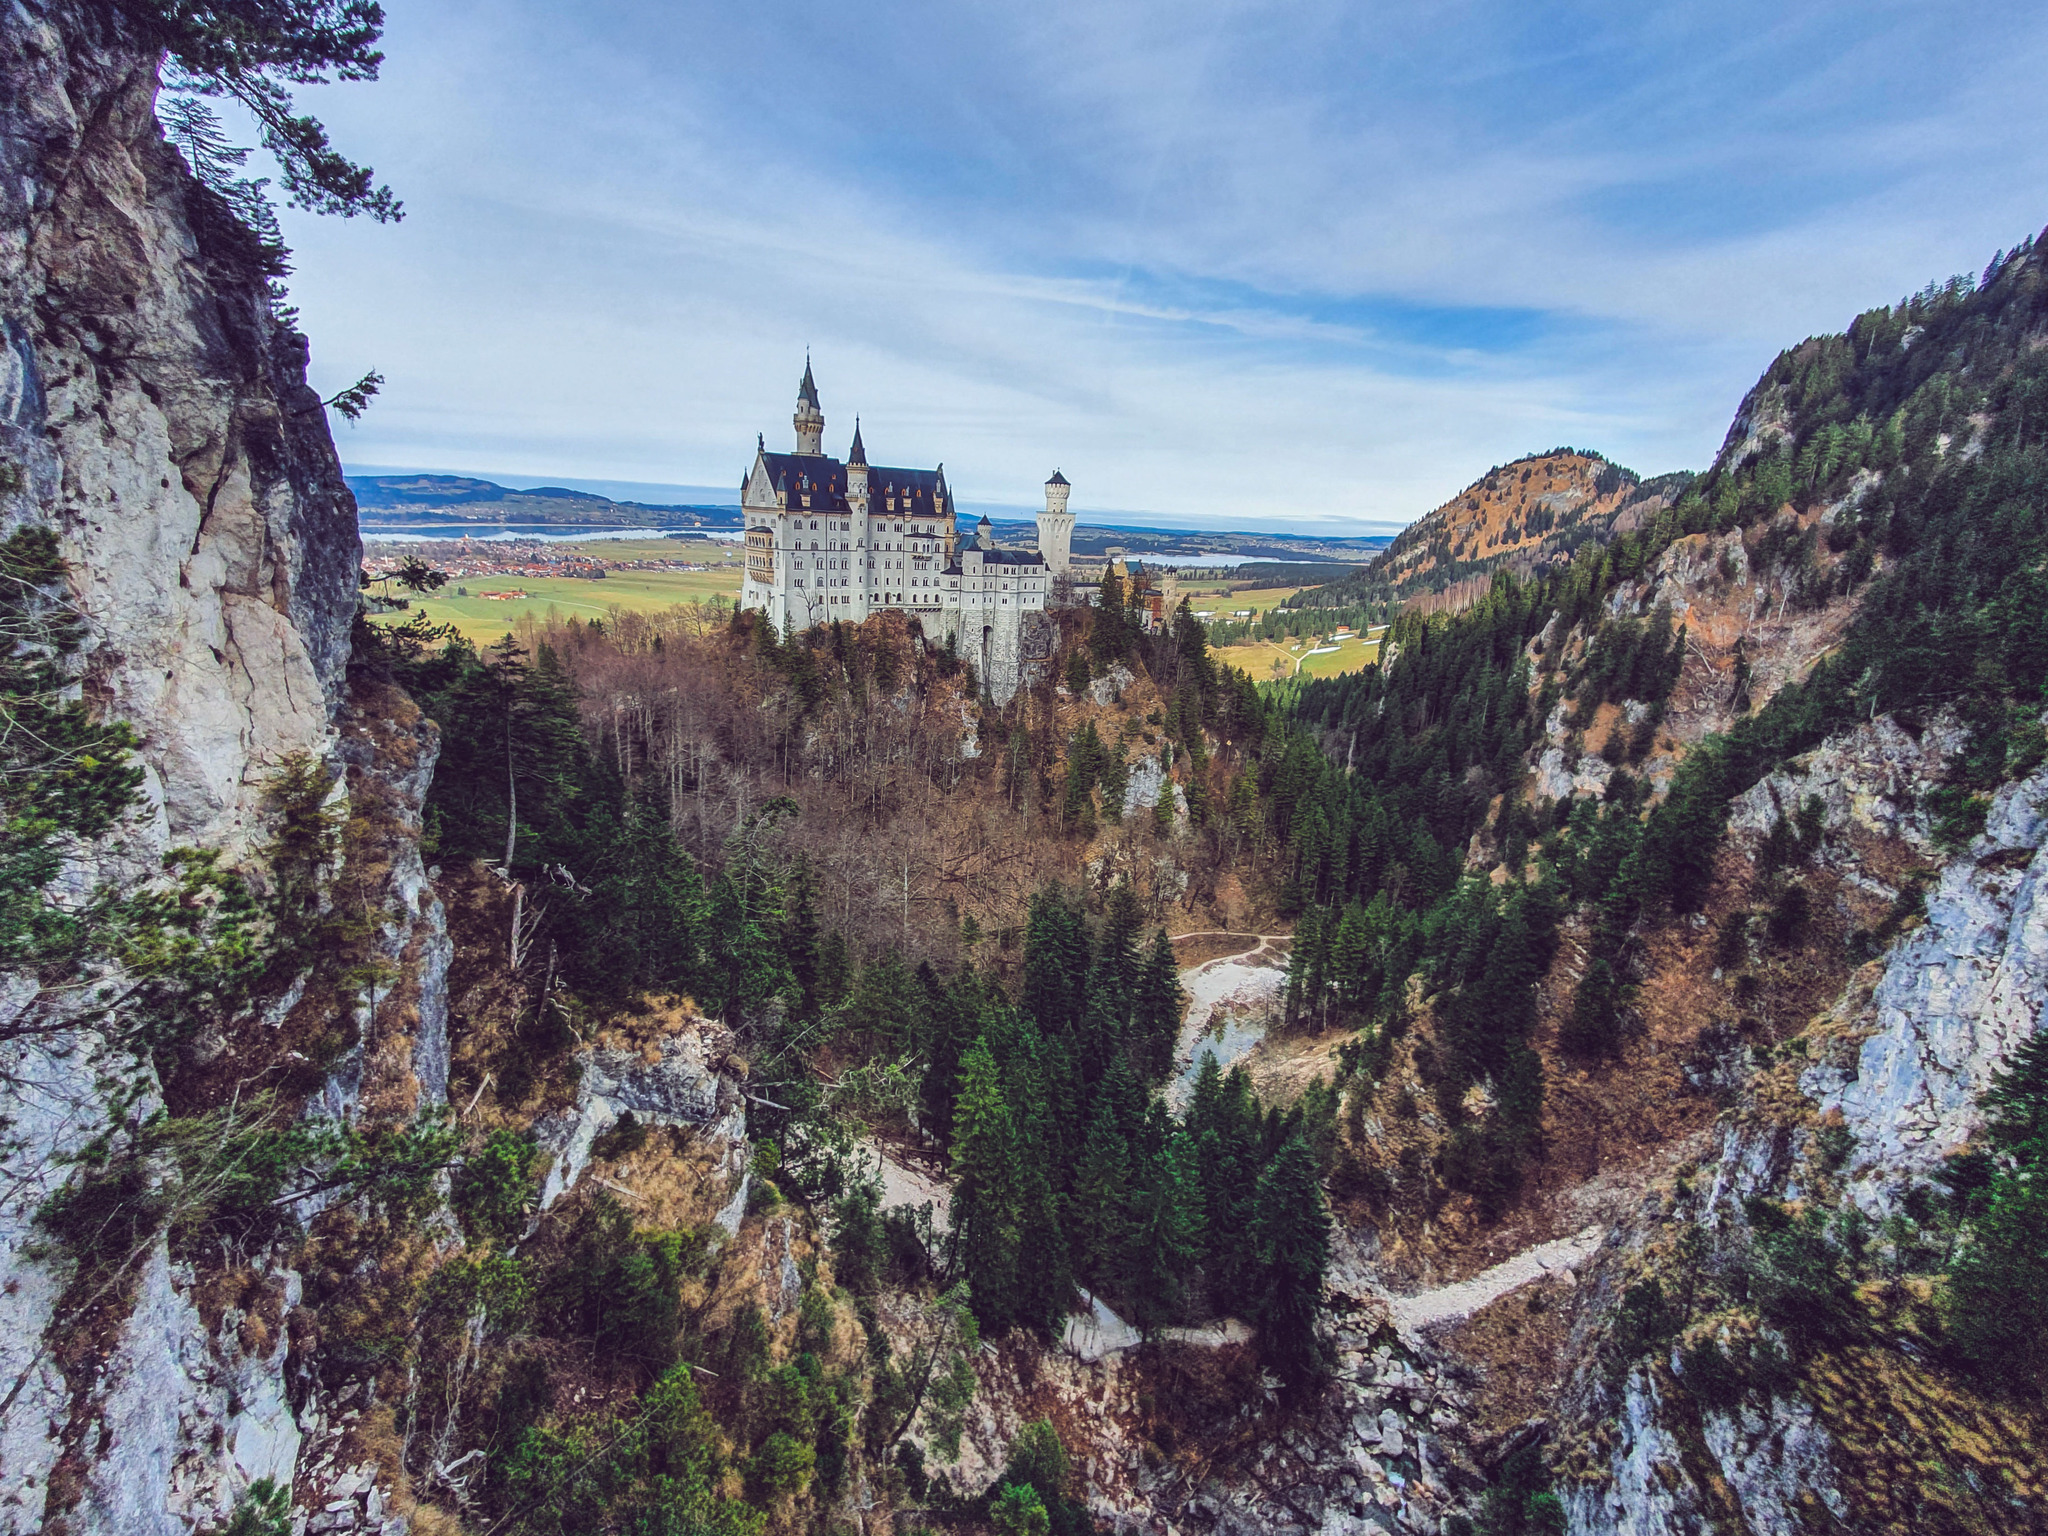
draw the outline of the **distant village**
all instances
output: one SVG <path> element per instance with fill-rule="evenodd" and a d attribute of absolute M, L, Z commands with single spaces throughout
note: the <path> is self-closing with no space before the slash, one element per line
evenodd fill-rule
<path fill-rule="evenodd" d="M 395 577 L 407 558 L 419 559 L 448 575 L 452 595 L 511 601 L 528 595 L 516 586 L 468 590 L 467 583 L 500 582 L 507 578 L 562 578 L 602 580 L 615 571 L 658 572 L 704 572 L 726 565 L 722 559 L 633 556 L 612 559 L 592 554 L 588 545 L 571 546 L 544 540 L 493 540 L 465 539 L 375 544 L 376 554 L 365 556 L 363 567 L 373 581 Z M 679 542 L 679 548 L 701 556 L 718 556 L 720 547 L 707 541 Z"/>

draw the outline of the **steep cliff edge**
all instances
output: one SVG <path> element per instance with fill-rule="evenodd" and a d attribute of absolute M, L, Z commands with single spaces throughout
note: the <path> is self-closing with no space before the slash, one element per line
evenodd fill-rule
<path fill-rule="evenodd" d="M 171 840 L 241 850 L 257 835 L 263 763 L 331 747 L 347 661 L 360 553 L 354 511 L 317 396 L 305 383 L 307 340 L 272 317 L 267 286 L 247 246 L 165 143 L 155 118 L 156 56 L 126 40 L 96 6 L 17 5 L 0 31 L 0 313 L 7 343 L 0 393 L 0 448 L 21 473 L 3 508 L 9 526 L 37 520 L 57 529 L 95 645 L 86 680 L 99 707 L 146 732 L 144 756 Z"/>
<path fill-rule="evenodd" d="M 262 1255 L 203 1274 L 160 1233 L 116 1266 L 113 1278 L 34 1228 L 36 1213 L 93 1146 L 118 1157 L 171 1096 L 178 1115 L 204 1115 L 263 1087 L 303 1097 L 325 1076 L 335 1106 L 356 1115 L 405 1115 L 445 1093 L 444 932 L 417 856 L 418 813 L 436 753 L 432 730 L 403 696 L 347 680 L 360 550 L 353 509 L 317 395 L 306 385 L 307 340 L 278 319 L 252 246 L 164 143 L 154 112 L 158 62 L 99 7 L 26 3 L 0 17 L 0 534 L 51 529 L 70 578 L 60 597 L 84 624 L 72 685 L 102 719 L 127 722 L 143 778 L 138 802 L 108 837 L 70 849 L 58 903 L 73 910 L 150 887 L 172 849 L 205 848 L 263 892 L 282 815 L 274 792 L 294 762 L 345 839 L 362 922 L 349 959 L 379 977 L 308 990 L 305 968 L 250 1013 L 137 1052 L 126 1006 L 94 1007 L 124 973 L 110 958 L 89 960 L 95 994 L 51 961 L 6 978 L 7 1190 L 0 1226 L 8 1284 L 0 1304 L 0 1524 L 10 1530 L 184 1531 L 225 1514 L 253 1477 L 291 1481 L 304 1405 L 286 1355 L 300 1281 Z"/>

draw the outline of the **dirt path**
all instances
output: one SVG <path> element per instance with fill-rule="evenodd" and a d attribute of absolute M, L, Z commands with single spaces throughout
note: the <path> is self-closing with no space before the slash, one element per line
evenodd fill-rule
<path fill-rule="evenodd" d="M 1291 942 L 1292 934 L 1266 934 L 1226 931 L 1203 931 L 1171 935 L 1169 942 L 1175 945 L 1185 940 L 1250 939 L 1255 941 L 1254 947 L 1249 950 L 1218 956 L 1183 967 L 1183 980 L 1209 967 L 1226 961 L 1245 962 L 1262 956 L 1269 960 L 1279 960 L 1285 957 L 1272 950 L 1272 946 Z"/>
<path fill-rule="evenodd" d="M 1435 1324 L 1461 1320 L 1521 1286 L 1563 1270 L 1578 1267 L 1596 1251 L 1606 1232 L 1596 1224 L 1570 1236 L 1527 1249 L 1467 1280 L 1406 1297 L 1396 1296 L 1388 1298 L 1396 1321 L 1403 1328 L 1421 1330 Z"/>

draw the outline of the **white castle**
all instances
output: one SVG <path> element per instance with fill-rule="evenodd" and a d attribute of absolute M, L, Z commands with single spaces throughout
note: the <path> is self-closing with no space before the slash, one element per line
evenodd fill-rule
<path fill-rule="evenodd" d="M 1046 482 L 1046 509 L 1038 515 L 1039 551 L 998 550 L 988 517 L 981 517 L 971 540 L 962 541 L 943 465 L 929 471 L 868 465 L 858 422 L 845 462 L 822 453 L 824 419 L 808 359 L 793 419 L 796 452 L 772 453 L 758 439 L 756 458 L 741 487 L 746 559 L 740 606 L 762 611 L 778 629 L 800 630 L 836 620 L 857 622 L 892 607 L 917 616 L 933 640 L 951 640 L 999 702 L 1014 695 L 1029 656 L 1026 631 L 1047 605 L 1053 579 L 1068 570 L 1074 516 L 1066 510 L 1070 485 L 1058 471 Z"/>

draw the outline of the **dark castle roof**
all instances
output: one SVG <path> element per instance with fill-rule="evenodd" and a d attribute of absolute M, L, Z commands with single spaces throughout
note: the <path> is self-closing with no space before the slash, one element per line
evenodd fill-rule
<path fill-rule="evenodd" d="M 810 361 L 807 354 L 805 372 L 799 388 L 799 402 L 821 409 L 812 373 Z"/>
<path fill-rule="evenodd" d="M 1048 485 L 1069 485 L 1069 483 L 1057 468 L 1046 483 Z"/>
<path fill-rule="evenodd" d="M 1028 567 L 1044 567 L 1043 557 L 1035 551 L 1008 550 L 998 549 L 980 551 L 982 565 L 987 566 Z M 943 569 L 942 575 L 963 575 L 962 557 L 957 554 L 955 560 Z"/>
<path fill-rule="evenodd" d="M 791 511 L 848 511 L 846 464 L 829 456 L 766 452 L 762 456 L 771 484 L 789 494 Z M 871 516 L 944 517 L 950 513 L 951 502 L 941 469 L 928 470 L 877 466 L 867 468 Z M 811 504 L 805 508 L 800 499 L 803 494 L 811 494 Z M 885 498 L 895 498 L 897 506 L 889 509 Z"/>

